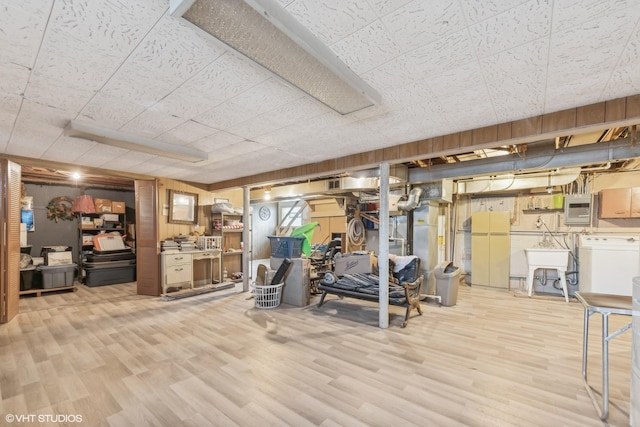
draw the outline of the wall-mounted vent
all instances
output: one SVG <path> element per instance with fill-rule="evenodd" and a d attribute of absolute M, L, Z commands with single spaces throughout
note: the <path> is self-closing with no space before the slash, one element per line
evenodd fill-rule
<path fill-rule="evenodd" d="M 331 190 L 335 189 L 339 189 L 341 188 L 339 179 L 335 179 L 337 180 L 329 180 L 328 183 L 328 189 Z"/>

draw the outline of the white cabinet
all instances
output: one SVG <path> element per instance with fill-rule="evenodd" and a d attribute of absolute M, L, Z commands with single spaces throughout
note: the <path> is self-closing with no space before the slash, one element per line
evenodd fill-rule
<path fill-rule="evenodd" d="M 177 254 L 171 253 L 173 254 L 164 254 L 162 261 L 163 271 L 163 293 L 167 293 L 167 289 L 186 286 L 191 287 L 192 275 L 192 258 L 191 254 L 181 253 Z"/>
<path fill-rule="evenodd" d="M 163 295 L 183 289 L 192 289 L 198 287 L 221 284 L 221 265 L 220 250 L 200 250 L 196 251 L 176 252 L 165 252 L 161 253 L 161 282 Z"/>

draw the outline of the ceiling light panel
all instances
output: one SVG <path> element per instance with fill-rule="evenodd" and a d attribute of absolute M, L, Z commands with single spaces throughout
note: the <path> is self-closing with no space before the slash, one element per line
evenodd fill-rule
<path fill-rule="evenodd" d="M 180 16 L 225 44 L 341 114 L 347 114 L 374 105 L 380 98 L 378 93 L 355 74 L 309 31 L 288 14 L 282 7 L 275 2 L 266 0 L 252 0 L 250 5 L 241 0 L 186 0 L 172 2 L 173 16 Z"/>

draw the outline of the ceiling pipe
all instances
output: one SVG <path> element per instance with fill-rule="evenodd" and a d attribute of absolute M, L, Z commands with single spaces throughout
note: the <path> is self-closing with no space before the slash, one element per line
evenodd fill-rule
<path fill-rule="evenodd" d="M 544 170 L 609 162 L 640 157 L 640 145 L 632 146 L 628 137 L 626 138 L 606 143 L 597 143 L 572 147 L 567 147 L 557 150 L 542 144 L 529 144 L 525 157 L 517 154 L 495 157 L 488 159 L 473 160 L 457 164 L 434 165 L 429 168 L 415 168 L 409 170 L 409 182 L 413 184 L 420 183 L 436 182 L 448 178 L 461 178 L 494 174 L 499 173 L 516 173 L 524 171 Z"/>
<path fill-rule="evenodd" d="M 611 162 L 607 162 L 605 165 L 597 167 L 582 168 L 581 171 L 584 172 L 589 172 L 596 171 L 607 170 L 611 168 Z"/>

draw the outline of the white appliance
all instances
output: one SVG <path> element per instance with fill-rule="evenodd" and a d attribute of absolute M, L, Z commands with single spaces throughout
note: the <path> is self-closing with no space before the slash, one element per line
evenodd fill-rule
<path fill-rule="evenodd" d="M 579 291 L 588 292 L 632 296 L 632 278 L 638 275 L 640 260 L 640 236 L 611 236 L 583 235 L 580 238 L 579 259 Z"/>

